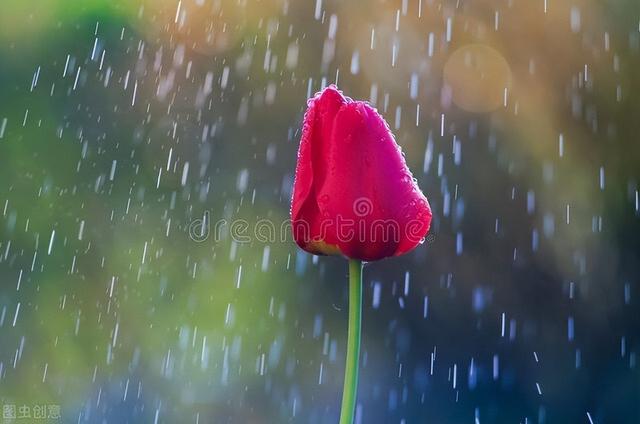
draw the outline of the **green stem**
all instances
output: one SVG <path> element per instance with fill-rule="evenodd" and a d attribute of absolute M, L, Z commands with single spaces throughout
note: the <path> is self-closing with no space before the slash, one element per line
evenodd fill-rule
<path fill-rule="evenodd" d="M 349 259 L 349 310 L 347 350 L 342 402 L 340 417 L 340 424 L 352 424 L 354 420 L 357 393 L 361 331 L 362 295 L 362 264 L 360 260 Z"/>

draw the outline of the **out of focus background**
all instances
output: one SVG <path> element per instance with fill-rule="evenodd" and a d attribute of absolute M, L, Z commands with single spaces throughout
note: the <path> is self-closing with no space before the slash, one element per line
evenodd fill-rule
<path fill-rule="evenodd" d="M 358 423 L 640 423 L 640 298 L 640 4 L 635 0 L 373 0 L 369 1 L 219 0 L 8 0 L 0 8 L 0 392 L 2 422 L 121 423 L 336 423 L 339 412 L 347 328 L 346 260 L 335 257 L 314 257 L 297 249 L 286 227 L 301 121 L 308 97 L 333 82 L 348 96 L 370 101 L 388 122 L 435 214 L 432 229 L 424 244 L 406 256 L 368 264 L 365 269 L 362 363 L 357 412 Z"/>

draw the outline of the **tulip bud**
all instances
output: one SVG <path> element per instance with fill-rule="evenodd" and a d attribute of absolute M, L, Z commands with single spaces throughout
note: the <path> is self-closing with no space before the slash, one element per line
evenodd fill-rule
<path fill-rule="evenodd" d="M 332 84 L 308 101 L 308 109 L 305 113 L 296 169 L 291 208 L 291 216 L 294 239 L 301 248 L 313 254 L 341 254 L 349 258 L 370 261 L 403 254 L 415 248 L 425 237 L 430 227 L 432 213 L 428 202 L 410 173 L 400 149 L 383 118 L 367 103 L 346 98 Z"/>

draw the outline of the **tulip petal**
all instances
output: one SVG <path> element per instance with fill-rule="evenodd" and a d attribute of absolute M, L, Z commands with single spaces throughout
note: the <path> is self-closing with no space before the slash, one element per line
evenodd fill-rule
<path fill-rule="evenodd" d="M 304 117 L 302 135 L 298 154 L 291 209 L 291 215 L 295 241 L 304 249 L 319 254 L 334 254 L 339 253 L 335 247 L 325 243 L 318 202 L 317 191 L 316 187 L 324 178 L 327 166 L 326 159 L 329 146 L 328 142 L 333 129 L 335 118 L 341 106 L 347 101 L 335 86 L 330 86 L 308 101 L 308 108 Z"/>
<path fill-rule="evenodd" d="M 321 207 L 321 213 L 333 217 L 339 216 L 354 222 L 353 237 L 339 231 L 336 243 L 345 256 L 366 260 L 375 260 L 404 253 L 417 245 L 426 234 L 430 223 L 431 214 L 427 200 L 420 191 L 407 166 L 400 150 L 383 118 L 368 104 L 356 101 L 344 105 L 337 114 L 331 138 L 329 155 L 325 159 L 331 166 L 318 193 L 320 198 L 329 199 Z"/>

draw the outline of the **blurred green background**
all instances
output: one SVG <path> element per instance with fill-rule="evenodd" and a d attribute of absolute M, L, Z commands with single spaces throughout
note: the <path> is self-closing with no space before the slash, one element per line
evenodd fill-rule
<path fill-rule="evenodd" d="M 428 241 L 408 255 L 366 265 L 362 368 L 357 413 L 360 423 L 640 423 L 640 378 L 637 365 L 640 331 L 637 293 L 640 276 L 640 216 L 638 198 L 640 170 L 640 4 L 633 0 L 330 1 L 256 0 L 54 0 L 26 1 L 4 1 L 0 14 L 0 392 L 4 422 L 329 423 L 337 422 L 346 344 L 346 260 L 313 257 L 297 249 L 287 231 L 268 242 L 251 231 L 264 219 L 279 228 L 288 218 L 293 172 L 306 98 L 330 83 L 337 83 L 347 96 L 370 101 L 386 118 L 435 214 Z M 218 238 L 210 226 L 222 220 L 247 222 L 249 238 L 240 240 L 223 227 Z M 59 406 L 61 417 L 34 418 L 36 404 Z"/>

